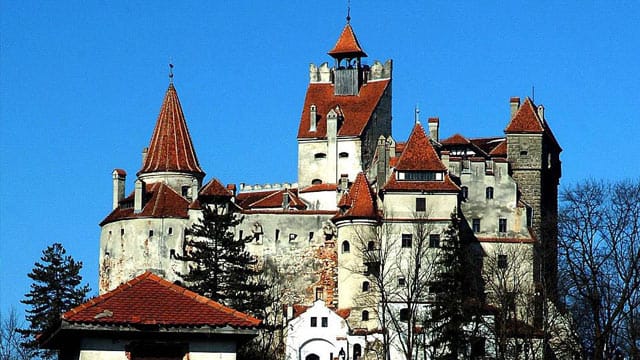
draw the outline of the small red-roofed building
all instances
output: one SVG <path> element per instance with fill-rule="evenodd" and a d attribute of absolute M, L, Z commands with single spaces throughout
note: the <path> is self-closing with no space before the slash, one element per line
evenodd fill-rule
<path fill-rule="evenodd" d="M 145 273 L 63 314 L 58 325 L 41 335 L 38 340 L 43 348 L 59 350 L 59 360 L 161 359 L 218 359 L 235 360 L 238 346 L 255 337 L 261 324 L 260 320 L 199 295 L 149 272 Z"/>

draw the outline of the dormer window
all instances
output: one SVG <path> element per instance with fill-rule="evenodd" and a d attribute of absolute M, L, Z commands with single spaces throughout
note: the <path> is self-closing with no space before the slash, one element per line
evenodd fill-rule
<path fill-rule="evenodd" d="M 411 181 L 442 181 L 444 177 L 443 172 L 429 171 L 407 171 L 403 172 L 398 172 L 398 180 Z"/>

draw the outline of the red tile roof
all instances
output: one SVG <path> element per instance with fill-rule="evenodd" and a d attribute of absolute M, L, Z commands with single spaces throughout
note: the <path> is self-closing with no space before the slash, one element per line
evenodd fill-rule
<path fill-rule="evenodd" d="M 302 210 L 306 209 L 306 205 L 298 196 L 297 189 L 282 189 L 280 190 L 276 190 L 252 192 L 241 193 L 237 195 L 236 199 L 238 206 L 245 210 L 280 208 L 282 207 L 283 196 L 285 192 L 288 194 L 289 200 L 289 208 L 292 208 Z"/>
<path fill-rule="evenodd" d="M 192 173 L 204 177 L 204 173 L 200 167 L 189 133 L 184 115 L 174 85 L 170 84 L 165 95 L 144 163 L 138 174 L 169 171 Z"/>
<path fill-rule="evenodd" d="M 505 139 L 504 141 L 500 142 L 499 145 L 494 148 L 493 149 L 489 154 L 492 156 L 506 157 L 507 155 L 507 143 Z"/>
<path fill-rule="evenodd" d="M 161 278 L 148 271 L 109 292 L 91 300 L 63 314 L 63 320 L 76 323 L 110 325 L 157 325 L 189 327 L 196 326 L 247 328 L 252 328 L 260 325 L 260 320 L 227 307 L 219 303 L 197 294 Z"/>
<path fill-rule="evenodd" d="M 344 116 L 344 120 L 338 131 L 338 136 L 360 136 L 363 132 L 385 91 L 389 86 L 391 80 L 387 80 L 373 81 L 363 84 L 357 96 L 338 96 L 334 95 L 334 91 L 333 84 L 327 83 L 311 83 L 307 90 L 298 133 L 298 139 L 309 138 L 326 138 L 326 116 L 330 110 L 339 106 Z M 316 131 L 310 131 L 310 106 L 315 104 L 318 117 Z"/>
<path fill-rule="evenodd" d="M 126 198 L 121 201 L 118 207 L 111 212 L 100 224 L 100 226 L 112 222 L 125 219 L 140 218 L 188 218 L 188 212 L 189 202 L 164 183 L 158 183 L 146 184 L 145 189 L 145 193 L 142 211 L 138 213 L 134 213 L 134 192 Z"/>
<path fill-rule="evenodd" d="M 350 24 L 347 23 L 342 32 L 335 45 L 332 50 L 329 51 L 328 54 L 335 58 L 360 57 L 366 57 L 367 55 L 363 50 L 359 43 L 353 30 Z"/>
<path fill-rule="evenodd" d="M 299 192 L 302 193 L 318 192 L 325 191 L 336 191 L 337 189 L 337 184 L 326 183 L 322 183 L 322 184 L 311 185 L 300 190 Z"/>
<path fill-rule="evenodd" d="M 444 145 L 468 145 L 472 143 L 468 140 L 468 139 L 457 133 L 452 136 L 446 139 L 441 141 L 440 143 Z"/>
<path fill-rule="evenodd" d="M 505 132 L 520 133 L 541 133 L 545 130 L 539 117 L 532 101 L 528 96 L 517 111 L 505 130 Z"/>
<path fill-rule="evenodd" d="M 396 166 L 396 170 L 407 171 L 444 171 L 448 170 L 440 160 L 436 152 L 425 133 L 421 123 L 416 123 L 410 136 L 405 148 L 400 157 Z"/>
<path fill-rule="evenodd" d="M 372 192 L 365 174 L 361 172 L 357 176 L 349 191 L 343 195 L 339 203 L 341 210 L 341 212 L 333 218 L 335 219 L 354 218 L 375 219 L 379 219 L 379 212 L 377 208 L 377 203 L 375 195 Z"/>
<path fill-rule="evenodd" d="M 212 178 L 199 192 L 199 196 L 207 196 L 228 197 L 232 197 L 233 193 L 226 187 L 220 183 L 218 179 Z"/>

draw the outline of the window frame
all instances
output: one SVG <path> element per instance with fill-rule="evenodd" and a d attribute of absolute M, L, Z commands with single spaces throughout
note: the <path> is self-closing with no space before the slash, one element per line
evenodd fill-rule
<path fill-rule="evenodd" d="M 425 212 L 426 210 L 426 198 L 424 197 L 416 197 L 415 200 L 415 206 L 416 212 Z"/>
<path fill-rule="evenodd" d="M 402 235 L 401 233 L 401 248 L 412 248 L 412 234 L 407 233 L 403 233 Z"/>

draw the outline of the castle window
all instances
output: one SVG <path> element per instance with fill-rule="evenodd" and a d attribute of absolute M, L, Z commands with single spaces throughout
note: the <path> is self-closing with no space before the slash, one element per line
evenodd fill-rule
<path fill-rule="evenodd" d="M 149 230 L 148 235 L 149 237 L 153 237 L 154 233 L 154 231 L 153 230 Z"/>
<path fill-rule="evenodd" d="M 399 287 L 403 287 L 406 286 L 406 279 L 403 277 L 398 277 L 398 285 Z"/>
<path fill-rule="evenodd" d="M 314 156 L 315 159 L 325 159 L 326 157 L 326 153 L 316 153 Z"/>
<path fill-rule="evenodd" d="M 188 197 L 189 195 L 190 186 L 182 186 L 181 188 L 181 192 L 183 197 Z"/>
<path fill-rule="evenodd" d="M 402 248 L 411 248 L 412 246 L 412 234 L 402 234 L 401 243 Z"/>
<path fill-rule="evenodd" d="M 322 317 L 321 320 L 321 327 L 325 327 L 324 328 L 328 327 L 328 317 Z"/>
<path fill-rule="evenodd" d="M 239 230 L 238 234 L 238 238 L 239 240 L 243 240 L 243 230 Z"/>
<path fill-rule="evenodd" d="M 312 185 L 318 185 L 323 183 L 321 179 L 313 179 L 312 181 Z"/>
<path fill-rule="evenodd" d="M 123 236 L 125 232 L 124 228 L 121 228 L 120 231 L 121 236 Z"/>
<path fill-rule="evenodd" d="M 275 232 L 275 240 L 276 242 L 279 241 L 280 230 L 278 229 L 276 229 Z"/>
<path fill-rule="evenodd" d="M 310 242 L 312 241 L 314 236 L 314 232 L 309 232 L 309 242 Z"/>
<path fill-rule="evenodd" d="M 294 233 L 290 233 L 289 236 L 289 242 L 292 242 L 296 240 L 297 236 L 298 235 Z"/>
<path fill-rule="evenodd" d="M 349 253 L 350 251 L 350 245 L 348 241 L 343 241 L 342 246 L 342 253 Z"/>
<path fill-rule="evenodd" d="M 492 187 L 487 187 L 486 190 L 486 199 L 493 199 L 494 193 L 494 188 Z"/>
<path fill-rule="evenodd" d="M 368 292 L 370 289 L 370 283 L 368 281 L 364 281 L 362 284 L 362 292 Z"/>
<path fill-rule="evenodd" d="M 170 259 L 174 259 L 175 257 L 175 249 L 170 249 Z"/>
<path fill-rule="evenodd" d="M 369 319 L 369 312 L 367 310 L 363 310 L 365 311 L 362 311 L 362 321 L 368 321 Z"/>
<path fill-rule="evenodd" d="M 468 196 L 468 187 L 464 186 L 463 186 L 461 188 L 461 194 L 462 200 L 467 200 Z"/>
<path fill-rule="evenodd" d="M 499 220 L 499 232 L 503 233 L 506 232 L 507 232 L 507 219 L 501 218 Z"/>
<path fill-rule="evenodd" d="M 317 287 L 315 290 L 315 300 L 323 300 L 324 296 L 324 291 L 322 287 Z"/>
<path fill-rule="evenodd" d="M 173 233 L 173 229 L 174 228 L 170 227 L 168 229 L 168 235 L 172 235 Z"/>
<path fill-rule="evenodd" d="M 310 320 L 310 326 L 313 327 L 317 327 L 317 317 L 311 317 Z"/>
<path fill-rule="evenodd" d="M 520 150 L 520 155 L 522 156 L 526 156 L 528 155 L 528 151 L 526 150 L 522 150 L 521 152 Z"/>
<path fill-rule="evenodd" d="M 416 211 L 418 212 L 422 212 L 426 211 L 426 199 L 422 197 L 418 197 L 420 198 L 416 198 Z"/>
<path fill-rule="evenodd" d="M 409 315 L 410 313 L 408 308 L 404 308 L 400 310 L 400 314 L 399 315 L 400 321 L 408 321 L 409 319 Z"/>
<path fill-rule="evenodd" d="M 497 264 L 498 268 L 501 269 L 505 269 L 509 266 L 508 265 L 507 255 L 506 255 L 500 254 L 502 255 L 498 255 Z"/>
<path fill-rule="evenodd" d="M 472 228 L 473 232 L 480 232 L 480 219 L 476 219 L 478 218 L 472 220 Z"/>
<path fill-rule="evenodd" d="M 367 250 L 370 251 L 376 250 L 375 249 L 375 242 L 373 241 L 369 241 L 367 246 Z"/>
<path fill-rule="evenodd" d="M 400 180 L 417 181 L 439 181 L 443 180 L 443 172 L 425 171 L 411 171 L 409 172 L 402 172 L 399 174 Z"/>
<path fill-rule="evenodd" d="M 429 237 L 429 247 L 432 248 L 439 248 L 440 246 L 440 234 L 430 234 Z"/>
<path fill-rule="evenodd" d="M 526 222 L 528 227 L 532 227 L 533 223 L 533 217 L 534 213 L 533 212 L 533 208 L 529 206 L 527 206 L 526 209 Z"/>
<path fill-rule="evenodd" d="M 346 152 L 340 152 L 339 154 L 339 158 L 348 158 L 349 156 L 350 155 Z"/>

